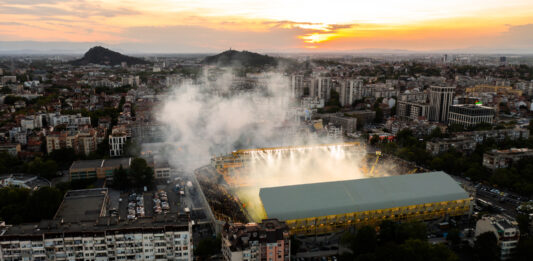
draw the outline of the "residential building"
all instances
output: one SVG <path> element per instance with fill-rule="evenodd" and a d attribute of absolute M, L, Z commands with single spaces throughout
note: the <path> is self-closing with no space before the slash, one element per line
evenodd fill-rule
<path fill-rule="evenodd" d="M 111 157 L 115 157 L 122 156 L 124 152 L 124 145 L 125 145 L 128 138 L 128 137 L 126 133 L 121 133 L 117 132 L 110 135 L 109 135 L 110 155 Z"/>
<path fill-rule="evenodd" d="M 16 77 L 17 76 L 2 76 L 1 79 L 1 83 L 4 85 L 8 83 L 15 83 L 17 82 Z"/>
<path fill-rule="evenodd" d="M 450 106 L 448 120 L 448 124 L 455 124 L 460 125 L 466 128 L 470 128 L 482 123 L 492 124 L 494 117 L 495 113 L 494 109 L 489 107 L 477 105 L 467 104 L 462 104 L 460 105 L 454 105 Z"/>
<path fill-rule="evenodd" d="M 374 121 L 376 113 L 375 111 L 369 110 L 358 110 L 354 111 L 351 111 L 343 113 L 348 116 L 357 118 L 357 124 L 361 125 L 359 126 L 363 126 L 367 123 L 370 123 Z"/>
<path fill-rule="evenodd" d="M 440 139 L 432 141 L 426 141 L 426 150 L 434 156 L 449 150 L 453 148 L 458 151 L 469 153 L 474 151 L 477 145 L 476 141 L 472 139 L 453 137 L 455 138 L 448 138 Z"/>
<path fill-rule="evenodd" d="M 483 154 L 483 166 L 491 169 L 506 168 L 510 167 L 515 162 L 521 159 L 529 157 L 533 157 L 533 150 L 526 148 L 512 148 L 505 150 L 492 150 Z"/>
<path fill-rule="evenodd" d="M 41 115 L 28 115 L 20 120 L 20 124 L 22 129 L 27 130 L 39 129 L 43 127 Z"/>
<path fill-rule="evenodd" d="M 91 260 L 99 261 L 112 260 L 173 260 L 184 261 L 193 260 L 192 229 L 192 224 L 188 215 L 176 214 L 169 214 L 150 217 L 140 217 L 134 220 L 121 220 L 117 217 L 107 215 L 107 189 L 71 190 L 66 195 L 53 220 L 44 220 L 35 224 L 25 224 L 7 227 L 1 231 L 0 238 L 0 259 L 8 261 L 23 260 Z"/>
<path fill-rule="evenodd" d="M 408 119 L 413 120 L 421 118 L 419 117 L 423 117 L 427 118 L 428 117 L 429 105 L 425 103 L 414 102 L 410 101 L 405 101 L 399 100 L 397 106 L 397 116 L 402 119 Z"/>
<path fill-rule="evenodd" d="M 350 79 L 352 80 L 348 80 L 341 83 L 339 97 L 341 106 L 350 106 L 355 102 L 353 101 L 359 100 L 363 98 L 363 80 L 357 79 Z"/>
<path fill-rule="evenodd" d="M 87 116 L 88 117 L 85 117 L 80 114 L 72 115 L 68 115 L 53 114 L 49 115 L 49 124 L 54 127 L 58 125 L 64 124 L 65 125 L 73 125 L 77 126 L 86 125 L 91 125 L 91 118 Z"/>
<path fill-rule="evenodd" d="M 19 144 L 0 144 L 0 153 L 3 152 L 4 152 L 14 157 L 18 156 L 18 155 L 21 151 L 21 145 Z"/>
<path fill-rule="evenodd" d="M 428 119 L 431 121 L 447 123 L 449 108 L 452 104 L 455 87 L 430 86 L 429 91 L 429 115 Z"/>
<path fill-rule="evenodd" d="M 75 149 L 76 153 L 82 153 L 87 156 L 88 155 L 95 151 L 96 151 L 98 143 L 97 132 L 95 129 L 87 129 L 78 133 L 77 142 L 77 146 Z"/>
<path fill-rule="evenodd" d="M 518 245 L 519 240 L 520 236 L 520 232 L 517 222 L 501 215 L 497 215 L 495 216 L 485 216 L 476 222 L 476 226 L 475 233 L 476 237 L 486 232 L 492 232 L 497 237 L 500 256 L 500 260 L 508 260 L 512 258 Z"/>
<path fill-rule="evenodd" d="M 310 97 L 317 97 L 326 101 L 329 100 L 331 94 L 332 84 L 332 78 L 330 77 L 317 77 L 313 79 L 312 80 L 310 90 Z"/>
<path fill-rule="evenodd" d="M 46 137 L 47 152 L 49 155 L 52 151 L 67 148 L 71 148 L 75 150 L 76 152 L 77 144 L 77 140 L 78 136 L 77 133 L 68 131 L 64 131 L 60 132 L 55 132 L 48 135 Z"/>
<path fill-rule="evenodd" d="M 292 75 L 291 78 L 291 97 L 295 98 L 299 98 L 303 96 L 304 94 L 304 90 L 305 88 L 309 88 L 308 83 L 305 78 L 304 75 Z"/>
<path fill-rule="evenodd" d="M 222 252 L 224 260 L 229 261 L 261 261 L 265 260 L 272 261 L 290 261 L 290 239 L 288 226 L 283 222 L 273 219 L 267 219 L 259 223 L 251 223 L 247 224 L 237 223 L 230 225 L 226 223 L 222 232 Z"/>
<path fill-rule="evenodd" d="M 345 116 L 341 113 L 332 113 L 330 114 L 321 114 L 317 115 L 317 117 L 323 119 L 326 124 L 330 123 L 338 127 L 342 127 L 346 132 L 351 133 L 355 132 L 357 128 L 357 118 L 352 116 Z"/>
<path fill-rule="evenodd" d="M 526 140 L 529 138 L 530 130 L 523 128 L 513 128 L 511 129 L 506 129 L 490 130 L 478 131 L 462 132 L 456 133 L 456 137 L 462 137 L 471 139 L 475 140 L 478 144 L 483 142 L 488 139 L 494 139 L 497 141 L 501 141 L 505 139 L 516 140 L 522 139 Z"/>
<path fill-rule="evenodd" d="M 303 97 L 301 101 L 301 107 L 309 109 L 315 109 L 324 108 L 325 102 L 325 100 L 324 99 L 320 99 L 316 97 Z"/>

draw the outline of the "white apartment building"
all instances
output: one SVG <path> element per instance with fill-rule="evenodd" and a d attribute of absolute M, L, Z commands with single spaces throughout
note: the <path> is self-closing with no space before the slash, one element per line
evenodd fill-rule
<path fill-rule="evenodd" d="M 476 237 L 483 233 L 488 232 L 493 232 L 498 240 L 498 246 L 500 249 L 500 260 L 507 260 L 512 258 L 518 244 L 520 236 L 520 232 L 518 228 L 518 223 L 505 217 L 500 215 L 494 216 L 486 216 L 481 219 L 477 221 L 475 233 Z"/>
<path fill-rule="evenodd" d="M 311 85 L 309 89 L 309 96 L 312 97 L 317 97 L 324 100 L 329 100 L 331 93 L 331 89 L 333 84 L 332 79 L 331 77 L 319 77 L 312 79 Z"/>
<path fill-rule="evenodd" d="M 340 87 L 340 94 L 339 92 L 341 106 L 350 106 L 354 101 L 359 100 L 363 98 L 363 81 L 359 79 L 352 79 L 343 82 Z"/>
<path fill-rule="evenodd" d="M 124 146 L 128 138 L 126 133 L 117 133 L 119 132 L 109 135 L 110 155 L 111 157 L 115 157 L 122 156 L 124 152 Z"/>
<path fill-rule="evenodd" d="M 42 123 L 42 116 L 40 115 L 29 115 L 22 119 L 21 120 L 20 125 L 23 130 L 29 130 L 38 129 L 42 128 L 43 124 Z"/>
<path fill-rule="evenodd" d="M 69 261 L 86 260 L 91 261 L 124 260 L 175 260 L 184 261 L 193 260 L 192 229 L 191 223 L 187 220 L 164 220 L 159 224 L 151 218 L 133 221 L 127 224 L 107 217 L 94 224 L 77 223 L 63 224 L 59 221 L 43 221 L 37 225 L 22 225 L 7 229 L 0 237 L 0 260 L 10 261 L 19 260 L 62 260 Z"/>
<path fill-rule="evenodd" d="M 292 75 L 291 78 L 291 97 L 294 98 L 299 98 L 303 96 L 304 94 L 304 88 L 308 88 L 308 84 L 306 83 L 304 75 Z"/>
<path fill-rule="evenodd" d="M 81 125 L 91 125 L 91 118 L 89 117 L 84 117 L 80 114 L 72 115 L 66 115 L 53 114 L 49 115 L 49 121 L 50 125 L 54 127 L 61 124 L 70 125 L 80 126 Z"/>

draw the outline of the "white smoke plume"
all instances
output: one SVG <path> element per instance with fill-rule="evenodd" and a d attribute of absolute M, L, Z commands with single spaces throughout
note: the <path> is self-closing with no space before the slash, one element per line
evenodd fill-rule
<path fill-rule="evenodd" d="M 169 155 L 169 163 L 175 166 L 180 165 L 189 170 L 209 163 L 211 156 L 226 154 L 236 149 L 247 147 L 266 146 L 275 142 L 277 136 L 280 136 L 278 130 L 285 122 L 285 117 L 289 107 L 289 80 L 279 74 L 271 73 L 263 75 L 260 81 L 262 88 L 242 91 L 236 91 L 231 88 L 234 81 L 232 72 L 228 72 L 219 77 L 213 82 L 206 82 L 199 84 L 188 82 L 175 87 L 163 104 L 157 116 L 159 121 L 166 127 L 165 131 L 166 143 L 174 145 L 164 153 Z"/>
<path fill-rule="evenodd" d="M 295 135 L 289 135 L 285 131 L 292 121 L 286 114 L 291 110 L 289 79 L 277 73 L 269 73 L 258 75 L 259 88 L 253 88 L 245 90 L 234 90 L 235 78 L 230 71 L 210 82 L 207 74 L 201 83 L 187 82 L 179 86 L 175 86 L 163 103 L 157 115 L 159 121 L 165 125 L 166 148 L 164 154 L 173 167 L 181 166 L 190 171 L 209 163 L 213 156 L 222 156 L 238 149 L 242 149 L 341 142 Z M 260 152 L 253 154 L 251 164 L 234 174 L 236 179 L 241 179 L 246 188 L 238 188 L 233 191 L 240 201 L 245 204 L 249 215 L 254 220 L 260 220 L 264 215 L 258 196 L 259 188 L 266 187 L 364 178 L 369 167 L 362 166 L 366 150 L 361 147 L 353 153 L 347 153 L 343 150 L 322 149 L 299 151 L 288 153 L 266 153 Z"/>

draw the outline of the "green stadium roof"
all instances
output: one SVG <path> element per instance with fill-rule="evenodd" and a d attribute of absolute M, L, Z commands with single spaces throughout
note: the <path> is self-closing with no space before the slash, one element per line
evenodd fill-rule
<path fill-rule="evenodd" d="M 307 184 L 289 186 L 260 188 L 260 197 L 268 218 L 277 218 L 281 220 L 289 220 L 374 210 L 429 203 L 458 200 L 469 198 L 469 194 L 453 179 L 446 173 L 441 171 L 424 173 L 374 178 Z"/>

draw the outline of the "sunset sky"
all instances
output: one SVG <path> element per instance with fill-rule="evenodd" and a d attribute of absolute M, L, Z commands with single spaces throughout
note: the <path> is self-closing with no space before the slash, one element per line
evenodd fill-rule
<path fill-rule="evenodd" d="M 477 51 L 498 49 L 517 50 L 533 53 L 533 0 L 402 0 L 343 1 L 333 0 L 310 1 L 266 0 L 261 1 L 241 0 L 226 1 L 222 0 L 94 0 L 0 0 L 0 48 L 4 41 L 75 42 L 97 42 L 132 51 L 163 52 L 213 52 L 231 48 L 258 51 L 353 51 L 365 49 L 400 49 L 422 51 L 466 49 Z"/>

